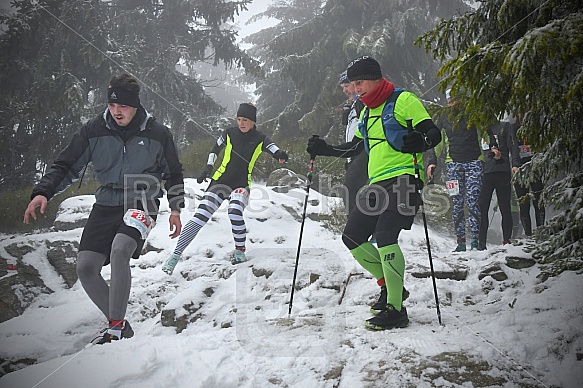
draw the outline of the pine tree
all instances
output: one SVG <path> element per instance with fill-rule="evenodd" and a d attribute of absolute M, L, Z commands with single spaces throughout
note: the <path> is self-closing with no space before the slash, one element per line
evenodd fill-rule
<path fill-rule="evenodd" d="M 76 130 L 83 117 L 92 111 L 88 103 L 88 94 L 107 73 L 108 69 L 105 57 L 96 54 L 95 47 L 106 47 L 98 6 L 83 4 L 70 0 L 33 2 L 24 0 L 13 2 L 18 11 L 15 15 L 1 15 L 0 20 L 8 28 L 0 37 L 0 88 L 4 91 L 0 97 L 2 109 L 0 113 L 2 158 L 2 190 L 30 185 L 53 159 L 65 140 Z M 79 36 L 73 31 L 83 31 L 91 40 Z"/>
<path fill-rule="evenodd" d="M 417 42 L 436 58 L 448 60 L 438 73 L 443 77 L 442 90 L 451 85 L 454 93 L 463 93 L 466 98 L 466 113 L 472 122 L 481 125 L 498 120 L 507 112 L 525 114 L 521 134 L 537 153 L 531 163 L 522 168 L 515 179 L 524 184 L 539 177 L 548 184 L 543 193 L 542 199 L 546 205 L 552 205 L 559 213 L 537 231 L 538 244 L 535 255 L 541 258 L 549 273 L 556 274 L 566 269 L 583 269 L 583 245 L 581 241 L 583 233 L 583 191 L 581 187 L 583 182 L 583 134 L 580 125 L 583 109 L 583 0 L 534 0 L 526 1 L 486 0 L 475 10 L 441 22 L 435 29 L 426 33 Z"/>
<path fill-rule="evenodd" d="M 271 114 L 276 114 L 272 108 L 274 101 L 284 103 L 278 95 L 287 96 L 290 91 L 295 94 L 292 102 L 281 108 L 275 119 L 274 131 L 286 138 L 304 138 L 314 133 L 341 140 L 343 129 L 339 124 L 340 118 L 337 108 L 346 99 L 338 85 L 338 79 L 350 61 L 360 55 L 371 55 L 380 62 L 386 77 L 398 86 L 407 88 L 426 99 L 433 100 L 438 98 L 438 91 L 433 87 L 439 63 L 414 46 L 413 41 L 428 29 L 433 27 L 443 17 L 449 17 L 459 9 L 466 9 L 462 1 L 444 1 L 430 2 L 415 0 L 385 1 L 381 0 L 361 2 L 350 0 L 321 1 L 297 0 L 277 1 L 263 16 L 272 16 L 282 21 L 277 25 L 250 37 L 249 41 L 255 44 L 261 59 L 265 59 L 266 73 L 273 75 L 260 85 L 259 92 L 269 92 L 269 96 L 262 93 L 257 103 Z"/>
<path fill-rule="evenodd" d="M 143 83 L 141 98 L 146 109 L 174 131 L 176 140 L 190 139 L 210 131 L 223 109 L 205 92 L 205 80 L 194 70 L 197 63 L 208 62 L 215 66 L 223 64 L 225 68 L 242 67 L 251 74 L 260 74 L 259 64 L 236 45 L 236 32 L 230 24 L 234 18 L 252 0 L 230 1 L 169 1 L 127 0 L 100 1 L 50 0 L 14 0 L 15 14 L 0 14 L 0 24 L 7 26 L 0 36 L 0 88 L 3 92 L 0 98 L 0 189 L 30 186 L 52 161 L 83 122 L 105 108 L 105 85 L 113 73 L 130 72 Z M 189 74 L 183 68 L 192 70 Z"/>

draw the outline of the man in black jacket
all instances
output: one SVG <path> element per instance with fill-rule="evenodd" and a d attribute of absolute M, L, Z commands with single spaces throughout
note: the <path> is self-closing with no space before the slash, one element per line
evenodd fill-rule
<path fill-rule="evenodd" d="M 24 223 L 29 223 L 31 217 L 36 220 L 35 208 L 39 207 L 43 214 L 49 200 L 77 180 L 91 162 L 100 185 L 95 195 L 96 200 L 82 235 L 77 260 L 77 273 L 81 283 L 88 295 L 110 322 L 106 333 L 95 343 L 101 344 L 133 336 L 133 330 L 125 318 L 131 284 L 130 259 L 138 257 L 143 244 L 157 217 L 162 180 L 166 180 L 165 186 L 171 212 L 169 220 L 172 239 L 179 236 L 181 229 L 180 208 L 184 206 L 183 174 L 173 139 L 169 129 L 155 120 L 142 106 L 139 98 L 140 86 L 135 78 L 127 74 L 122 74 L 111 79 L 107 90 L 108 106 L 105 112 L 88 121 L 74 136 L 33 190 L 30 202 L 24 214 Z M 101 267 L 111 263 L 111 277 L 109 286 L 101 275 Z"/>

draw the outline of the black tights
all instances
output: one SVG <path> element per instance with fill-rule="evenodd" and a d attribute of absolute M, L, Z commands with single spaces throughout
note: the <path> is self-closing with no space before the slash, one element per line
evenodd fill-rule
<path fill-rule="evenodd" d="M 499 171 L 501 172 L 494 172 L 483 174 L 483 183 L 480 194 L 479 202 L 481 217 L 480 216 L 479 243 L 485 246 L 487 238 L 487 234 L 489 226 L 489 219 L 488 214 L 494 190 L 496 191 L 496 196 L 502 219 L 502 224 L 503 240 L 508 242 L 511 238 L 513 224 L 511 210 L 511 177 L 510 172 Z"/>
<path fill-rule="evenodd" d="M 536 227 L 544 225 L 546 215 L 544 206 L 540 206 L 539 202 L 541 193 L 544 188 L 542 181 L 538 180 L 530 184 L 530 188 L 517 185 L 515 187 L 516 194 L 519 204 L 521 221 L 524 229 L 525 235 L 530 236 L 532 235 L 532 227 L 530 213 L 530 200 L 529 191 L 531 191 L 534 198 L 532 201 L 535 213 Z"/>

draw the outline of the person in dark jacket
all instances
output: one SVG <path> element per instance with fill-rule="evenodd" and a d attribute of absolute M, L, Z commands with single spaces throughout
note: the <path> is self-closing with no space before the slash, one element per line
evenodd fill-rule
<path fill-rule="evenodd" d="M 457 245 L 454 252 L 461 252 L 466 251 L 466 225 L 465 208 L 467 204 L 468 218 L 471 236 L 471 249 L 479 249 L 478 241 L 480 221 L 479 196 L 482 185 L 483 158 L 480 146 L 480 138 L 477 127 L 468 127 L 466 120 L 460 120 L 454 123 L 446 116 L 441 116 L 436 121 L 436 125 L 442 129 L 442 136 L 445 141 L 425 154 L 427 158 L 426 169 L 427 176 L 430 180 L 437 165 L 438 157 L 442 153 L 446 153 L 445 162 L 447 180 L 446 184 L 453 203 L 452 217 L 457 240 Z M 452 95 L 449 88 L 446 92 L 446 98 L 451 109 L 455 113 L 458 102 Z"/>
<path fill-rule="evenodd" d="M 368 175 L 367 171 L 368 163 L 368 154 L 362 151 L 360 154 L 346 159 L 346 170 L 344 184 L 346 192 L 343 198 L 348 215 L 356 205 L 358 191 L 368 183 Z M 343 112 L 346 112 L 346 117 L 342 124 L 346 125 L 345 136 L 346 143 L 352 141 L 358 129 L 359 116 L 364 106 L 356 94 L 354 85 L 349 81 L 345 70 L 340 78 L 340 85 L 348 98 Z"/>
<path fill-rule="evenodd" d="M 482 188 L 480 193 L 479 202 L 481 216 L 479 234 L 479 250 L 485 250 L 489 223 L 488 213 L 494 190 L 496 191 L 497 200 L 501 215 L 502 220 L 503 244 L 510 244 L 510 239 L 512 235 L 513 224 L 511 208 L 511 198 L 512 192 L 511 181 L 510 148 L 512 141 L 510 126 L 509 122 L 503 122 L 489 128 L 487 132 L 487 139 L 482 138 L 482 145 L 485 163 L 484 162 L 483 181 Z"/>
<path fill-rule="evenodd" d="M 109 321 L 108 330 L 95 343 L 100 344 L 134 336 L 133 330 L 125 318 L 130 293 L 131 281 L 130 258 L 137 258 L 150 230 L 154 227 L 161 195 L 161 183 L 164 179 L 171 213 L 169 217 L 171 238 L 177 237 L 181 230 L 180 210 L 184 205 L 183 174 L 173 139 L 169 129 L 155 120 L 141 105 L 139 97 L 140 87 L 136 79 L 128 74 L 111 77 L 107 91 L 108 106 L 104 113 L 88 121 L 74 136 L 33 190 L 30 203 L 24 213 L 24 223 L 29 223 L 31 217 L 36 220 L 36 208 L 40 207 L 41 215 L 45 211 L 48 201 L 69 186 L 83 174 L 89 163 L 93 165 L 97 181 L 101 184 L 95 195 L 95 202 L 81 237 L 76 267 L 79 279 L 86 293 Z M 101 267 L 111 263 L 111 277 L 109 286 L 101 275 Z"/>
<path fill-rule="evenodd" d="M 242 214 L 248 202 L 252 173 L 256 160 L 262 152 L 268 152 L 282 164 L 288 160 L 288 154 L 279 148 L 269 137 L 257 130 L 256 125 L 256 108 L 252 104 L 244 103 L 239 106 L 237 113 L 237 120 L 238 126 L 227 128 L 218 138 L 209 155 L 207 165 L 202 173 L 197 179 L 199 184 L 211 177 L 210 183 L 200 204 L 180 235 L 176 248 L 161 269 L 170 275 L 179 261 L 183 252 L 214 213 L 227 198 L 229 200 L 228 213 L 231 224 L 235 247 L 232 264 L 245 262 L 246 225 Z M 218 155 L 224 148 L 225 153 L 218 169 L 212 174 L 213 167 Z"/>
<path fill-rule="evenodd" d="M 536 226 L 538 227 L 544 225 L 546 214 L 544 205 L 539 200 L 545 185 L 540 178 L 533 181 L 527 187 L 517 183 L 514 185 L 519 205 L 519 212 L 525 235 L 528 237 L 532 236 L 532 226 L 530 212 L 531 197 L 534 209 Z M 516 173 L 519 168 L 523 166 L 527 166 L 531 161 L 533 154 L 531 147 L 525 140 L 518 137 L 518 131 L 521 126 L 521 116 L 518 115 L 515 122 L 511 126 L 513 157 L 513 161 L 512 174 Z"/>

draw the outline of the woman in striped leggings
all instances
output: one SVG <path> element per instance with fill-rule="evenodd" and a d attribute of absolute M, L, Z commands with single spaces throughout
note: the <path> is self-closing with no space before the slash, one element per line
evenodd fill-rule
<path fill-rule="evenodd" d="M 252 104 L 244 103 L 239 106 L 237 113 L 237 127 L 231 127 L 222 132 L 210 152 L 206 168 L 197 180 L 199 184 L 211 177 L 211 182 L 203 198 L 194 215 L 181 232 L 176 248 L 162 268 L 166 273 L 171 274 L 185 249 L 193 240 L 201 229 L 225 200 L 229 200 L 228 214 L 231 222 L 233 236 L 235 244 L 235 250 L 232 263 L 236 264 L 246 261 L 245 253 L 246 228 L 243 216 L 243 212 L 248 202 L 252 171 L 257 159 L 262 152 L 268 152 L 281 163 L 288 161 L 288 156 L 285 151 L 279 149 L 270 138 L 256 129 L 256 109 Z M 213 167 L 218 155 L 224 148 L 225 153 L 218 169 L 211 175 Z"/>

